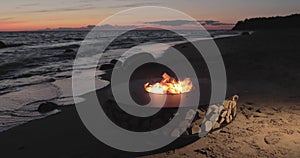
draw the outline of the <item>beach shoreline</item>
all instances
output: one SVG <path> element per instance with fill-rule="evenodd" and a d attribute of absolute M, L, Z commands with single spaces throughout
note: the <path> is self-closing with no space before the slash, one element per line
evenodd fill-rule
<path fill-rule="evenodd" d="M 82 31 L 78 32 L 70 31 L 61 31 L 41 32 L 19 32 L 1 33 L 0 40 L 12 44 L 18 41 L 23 41 L 23 45 L 5 48 L 0 48 L 0 57 L 3 61 L 0 65 L 0 100 L 1 104 L 0 109 L 0 132 L 35 119 L 39 119 L 49 115 L 52 113 L 42 114 L 36 111 L 41 103 L 52 102 L 61 106 L 74 104 L 72 90 L 72 78 L 73 62 L 81 43 L 92 44 L 91 40 L 87 38 L 83 41 L 85 35 L 89 31 Z M 119 56 L 128 50 L 132 46 L 144 43 L 145 40 L 155 41 L 153 42 L 148 42 L 140 48 L 147 52 L 153 52 L 150 54 L 157 58 L 168 48 L 175 45 L 186 42 L 182 37 L 178 37 L 168 31 L 144 30 L 133 31 L 126 36 L 126 42 L 119 42 L 118 40 L 114 43 L 106 50 L 101 58 L 99 65 L 103 64 L 112 65 L 110 62 L 117 58 L 121 61 L 127 57 Z M 185 30 L 187 31 L 181 31 L 183 37 L 188 37 L 194 40 L 200 39 L 204 40 L 213 39 L 207 34 L 204 35 L 192 34 L 197 32 Z M 223 31 L 209 31 L 214 38 L 240 35 L 238 31 L 234 31 L 227 30 Z M 96 70 L 96 76 L 97 88 L 103 87 L 106 83 L 97 76 L 101 76 L 109 81 L 109 74 L 102 75 L 107 70 Z M 88 64 L 79 68 L 83 70 L 82 77 L 95 69 L 89 68 Z M 100 44 L 103 41 L 102 36 L 106 38 L 110 37 L 111 31 L 104 31 L 99 39 Z M 48 40 L 44 42 L 41 38 L 44 34 L 50 35 L 52 40 Z M 95 57 L 92 55 L 82 60 L 89 61 Z M 83 84 L 80 89 L 85 89 L 83 93 L 89 92 Z M 79 97 L 76 97 L 75 103 L 83 99 Z M 157 34 L 163 35 L 163 38 L 156 38 Z M 23 40 L 24 35 L 31 40 Z M 84 80 L 89 80 L 94 78 L 84 78 Z M 137 54 L 133 50 L 132 54 Z"/>
<path fill-rule="evenodd" d="M 227 95 L 237 94 L 241 97 L 238 103 L 239 111 L 237 118 L 233 123 L 224 128 L 214 132 L 192 144 L 174 151 L 165 152 L 147 156 L 157 158 L 170 156 L 171 157 L 192 157 L 196 155 L 200 157 L 246 157 L 250 156 L 281 157 L 299 157 L 300 139 L 300 105 L 299 74 L 299 56 L 300 48 L 297 44 L 300 35 L 300 31 L 296 30 L 290 30 L 288 31 L 257 31 L 250 35 L 246 35 L 227 38 L 216 39 L 215 41 L 222 54 L 227 72 L 228 86 L 228 90 Z M 121 157 L 126 156 L 131 157 L 142 156 L 146 154 L 134 153 L 125 153 L 109 147 L 95 139 L 86 129 L 82 123 L 76 111 L 75 106 L 69 106 L 65 107 L 59 107 L 60 113 L 53 115 L 21 125 L 0 133 L 0 147 L 2 154 L 8 157 L 39 157 L 42 155 L 48 157 L 95 157 L 99 156 L 114 157 Z M 180 44 L 173 46 L 184 52 L 189 52 L 191 48 L 188 43 Z"/>

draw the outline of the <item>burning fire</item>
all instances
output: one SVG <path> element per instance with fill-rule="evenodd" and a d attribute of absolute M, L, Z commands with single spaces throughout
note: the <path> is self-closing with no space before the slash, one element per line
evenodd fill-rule
<path fill-rule="evenodd" d="M 179 94 L 189 92 L 192 90 L 192 83 L 190 79 L 191 78 L 187 78 L 182 81 L 181 80 L 177 81 L 166 73 L 165 72 L 162 76 L 163 79 L 161 81 L 154 84 L 153 85 L 149 83 L 149 82 L 144 85 L 145 90 L 148 92 L 159 94 Z"/>

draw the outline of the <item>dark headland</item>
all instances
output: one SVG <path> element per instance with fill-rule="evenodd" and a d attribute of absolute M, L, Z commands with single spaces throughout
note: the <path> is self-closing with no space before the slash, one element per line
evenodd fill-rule
<path fill-rule="evenodd" d="M 243 21 L 239 21 L 233 28 L 233 30 L 265 30 L 284 29 L 299 29 L 300 27 L 300 14 L 294 14 L 286 16 L 266 17 L 262 17 L 246 19 Z"/>

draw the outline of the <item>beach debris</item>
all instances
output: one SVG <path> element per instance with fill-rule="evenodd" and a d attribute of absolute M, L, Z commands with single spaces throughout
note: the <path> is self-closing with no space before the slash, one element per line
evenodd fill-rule
<path fill-rule="evenodd" d="M 114 64 L 102 64 L 99 69 L 102 70 L 110 70 L 114 68 Z"/>
<path fill-rule="evenodd" d="M 114 59 L 110 61 L 110 63 L 116 65 L 118 62 L 121 66 L 123 62 L 117 59 Z"/>
<path fill-rule="evenodd" d="M 197 134 L 201 132 L 201 130 L 200 126 L 193 126 L 191 129 L 191 134 Z"/>
<path fill-rule="evenodd" d="M 209 120 L 214 122 L 218 120 L 219 116 L 216 112 L 215 114 L 212 114 Z"/>
<path fill-rule="evenodd" d="M 176 137 L 176 138 L 180 136 L 180 130 L 178 129 L 176 129 L 172 131 L 171 134 L 172 137 Z"/>
<path fill-rule="evenodd" d="M 188 120 L 192 120 L 194 117 L 196 113 L 196 111 L 192 109 L 190 109 L 187 113 L 185 119 Z"/>
<path fill-rule="evenodd" d="M 50 112 L 58 108 L 58 105 L 52 102 L 44 102 L 46 103 L 41 103 L 37 110 L 37 111 L 41 113 L 45 113 Z"/>
<path fill-rule="evenodd" d="M 220 126 L 221 124 L 217 122 L 216 122 L 213 128 L 216 129 L 216 128 L 220 128 Z"/>
<path fill-rule="evenodd" d="M 217 122 L 218 123 L 221 125 L 225 120 L 227 122 L 225 123 L 230 123 L 236 115 L 237 113 L 237 101 L 239 97 L 236 95 L 235 95 L 231 98 L 233 99 L 228 99 L 223 102 L 223 107 L 224 107 L 222 111 L 221 110 L 221 114 Z"/>
<path fill-rule="evenodd" d="M 167 124 L 175 117 L 180 117 L 184 120 L 179 121 L 175 126 L 172 126 L 163 130 L 161 134 L 168 135 L 172 137 L 176 137 L 194 135 L 199 134 L 205 132 L 209 132 L 214 129 L 222 128 L 225 124 L 231 123 L 237 114 L 236 110 L 237 106 L 236 102 L 239 96 L 234 96 L 230 99 L 226 99 L 223 103 L 210 105 L 208 109 L 206 110 L 201 109 L 201 107 L 196 109 L 189 109 L 184 113 L 180 113 L 175 109 L 162 109 L 161 113 L 155 117 L 146 119 L 139 119 L 134 117 L 130 117 L 130 115 L 125 115 L 117 108 L 117 104 L 114 100 L 110 100 L 105 102 L 104 110 L 113 122 L 115 122 L 122 127 L 127 129 L 141 131 L 146 131 L 158 129 Z M 125 119 L 127 123 L 122 123 Z"/>
<path fill-rule="evenodd" d="M 183 121 L 181 121 L 178 126 L 180 127 L 178 128 L 185 129 L 189 126 L 189 121 L 185 120 Z"/>
<path fill-rule="evenodd" d="M 199 109 L 196 110 L 199 116 L 196 120 L 194 120 L 191 127 L 190 128 L 190 134 L 197 134 L 201 133 L 201 129 L 207 131 L 205 132 L 209 132 L 211 129 L 215 129 L 223 127 L 224 124 L 228 124 L 231 123 L 236 116 L 237 114 L 237 102 L 239 97 L 235 94 L 232 98 L 228 99 L 225 100 L 222 105 L 211 105 L 209 109 L 206 112 L 206 116 L 209 116 L 208 120 L 204 120 L 204 122 L 203 121 L 205 114 L 205 112 Z M 202 123 L 204 123 L 202 127 Z"/>
<path fill-rule="evenodd" d="M 206 121 L 205 126 L 205 131 L 207 132 L 211 130 L 212 128 L 212 122 L 210 121 Z"/>

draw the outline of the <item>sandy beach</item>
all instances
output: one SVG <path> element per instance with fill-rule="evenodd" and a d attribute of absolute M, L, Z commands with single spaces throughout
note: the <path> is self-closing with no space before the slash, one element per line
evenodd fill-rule
<path fill-rule="evenodd" d="M 127 153 L 111 148 L 100 142 L 89 133 L 82 123 L 78 115 L 74 106 L 58 107 L 62 112 L 43 119 L 31 121 L 31 122 L 11 129 L 7 131 L 0 133 L 0 148 L 1 154 L 5 157 L 60 157 L 65 158 L 70 157 L 75 158 L 84 157 L 88 158 L 97 157 L 153 157 L 157 158 L 168 157 L 300 157 L 300 81 L 300 53 L 300 48 L 299 44 L 300 34 L 299 30 L 271 31 L 257 31 L 252 34 L 220 39 L 215 40 L 223 56 L 224 61 L 227 73 L 228 85 L 228 90 L 227 95 L 239 94 L 240 98 L 238 102 L 238 114 L 236 119 L 229 125 L 213 132 L 193 143 L 181 148 L 168 151 L 159 151 L 144 153 Z M 191 51 L 191 46 L 188 44 L 179 44 L 174 47 L 185 53 Z"/>

